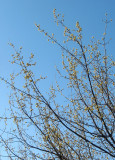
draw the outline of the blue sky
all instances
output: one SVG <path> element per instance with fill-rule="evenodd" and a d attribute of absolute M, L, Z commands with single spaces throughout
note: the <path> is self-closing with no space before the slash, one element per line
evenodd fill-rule
<path fill-rule="evenodd" d="M 110 19 L 112 19 L 112 23 L 108 27 L 108 36 L 113 39 L 110 44 L 110 48 L 109 52 L 114 56 L 115 44 L 114 45 L 115 39 L 115 0 L 0 0 L 0 75 L 8 79 L 10 72 L 16 71 L 16 68 L 7 61 L 11 59 L 11 56 L 14 52 L 12 48 L 7 44 L 10 42 L 14 44 L 18 50 L 22 45 L 23 49 L 23 53 L 26 59 L 30 53 L 33 52 L 38 62 L 38 72 L 44 76 L 47 75 L 48 77 L 48 81 L 47 86 L 45 83 L 44 91 L 46 87 L 48 89 L 55 79 L 56 74 L 55 69 L 55 65 L 60 65 L 61 61 L 61 50 L 55 45 L 47 41 L 47 38 L 37 31 L 37 28 L 35 27 L 35 23 L 40 24 L 42 28 L 44 28 L 47 32 L 52 33 L 56 33 L 56 37 L 60 42 L 63 41 L 63 33 L 61 27 L 57 27 L 54 22 L 53 13 L 53 9 L 56 8 L 58 12 L 64 14 L 65 20 L 65 24 L 71 28 L 75 26 L 76 21 L 79 21 L 83 29 L 84 39 L 85 42 L 89 41 L 92 36 L 95 36 L 97 39 L 101 37 L 104 32 L 104 24 L 102 20 L 105 16 L 106 11 Z M 8 105 L 8 100 L 9 88 L 6 88 L 2 82 L 0 85 L 0 105 L 3 112 Z"/>
<path fill-rule="evenodd" d="M 65 18 L 65 24 L 72 29 L 75 25 L 76 21 L 79 21 L 83 29 L 84 39 L 86 43 L 90 41 L 90 38 L 94 35 L 97 39 L 101 37 L 104 31 L 104 24 L 102 20 L 105 16 L 106 11 L 108 13 L 108 17 L 113 20 L 111 24 L 108 25 L 108 35 L 112 39 L 109 50 L 110 54 L 114 54 L 115 47 L 114 43 L 115 39 L 115 8 L 114 10 L 115 4 L 114 0 L 72 0 L 62 0 L 58 1 L 54 0 L 33 0 L 35 1 L 29 0 L 0 0 L 0 60 L 0 75 L 8 79 L 10 73 L 16 71 L 16 68 L 7 61 L 11 59 L 11 56 L 14 52 L 12 48 L 7 44 L 10 42 L 14 44 L 18 50 L 22 45 L 23 49 L 23 53 L 26 59 L 30 53 L 33 52 L 38 62 L 38 72 L 44 76 L 47 75 L 49 79 L 48 80 L 48 84 L 44 87 L 49 88 L 50 84 L 52 84 L 55 79 L 55 65 L 60 65 L 61 61 L 61 49 L 47 41 L 47 38 L 37 31 L 37 28 L 35 27 L 35 23 L 40 24 L 43 29 L 50 33 L 56 33 L 56 37 L 60 42 L 63 41 L 63 30 L 54 23 L 53 13 L 53 9 L 56 8 L 58 12 L 64 14 Z M 1 108 L 5 108 L 6 104 L 9 92 L 9 89 L 2 84 L 0 84 L 0 96 Z"/>

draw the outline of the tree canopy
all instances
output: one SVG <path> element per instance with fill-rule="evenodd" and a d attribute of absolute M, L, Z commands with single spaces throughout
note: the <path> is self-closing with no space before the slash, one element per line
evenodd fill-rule
<path fill-rule="evenodd" d="M 10 112 L 11 113 L 10 117 L 5 117 L 5 125 L 8 122 L 12 123 L 12 128 L 9 132 L 4 129 L 4 134 L 8 134 L 8 138 L 6 140 L 2 135 L 0 136 L 2 144 L 5 146 L 9 159 L 20 159 L 27 160 L 31 159 L 68 160 L 82 160 L 115 159 L 115 102 L 114 89 L 115 81 L 114 76 L 115 76 L 113 68 L 115 64 L 112 58 L 108 55 L 106 47 L 110 41 L 106 39 L 107 29 L 107 25 L 112 20 L 108 20 L 106 14 L 105 21 L 105 29 L 102 40 L 97 40 L 93 36 L 88 44 L 84 44 L 84 38 L 82 32 L 82 28 L 79 22 L 76 22 L 74 29 L 71 29 L 66 26 L 64 21 L 64 17 L 59 14 L 56 14 L 56 10 L 54 8 L 54 18 L 57 25 L 61 25 L 64 30 L 64 40 L 62 44 L 56 39 L 54 34 L 51 35 L 41 28 L 41 26 L 36 24 L 37 29 L 45 35 L 49 41 L 60 47 L 62 51 L 62 70 L 58 69 L 58 65 L 56 69 L 61 80 L 56 82 L 57 86 L 51 86 L 47 94 L 47 96 L 43 94 L 39 87 L 39 82 L 47 77 L 36 77 L 37 73 L 33 73 L 33 67 L 36 67 L 36 61 L 32 52 L 27 62 L 24 57 L 22 47 L 17 51 L 14 45 L 10 43 L 14 50 L 11 63 L 18 66 L 18 72 L 11 74 L 11 82 L 2 77 L 1 78 L 11 89 L 11 94 L 9 98 Z M 22 83 L 17 86 L 17 81 L 20 81 L 20 78 Z M 64 85 L 62 87 L 62 80 Z"/>

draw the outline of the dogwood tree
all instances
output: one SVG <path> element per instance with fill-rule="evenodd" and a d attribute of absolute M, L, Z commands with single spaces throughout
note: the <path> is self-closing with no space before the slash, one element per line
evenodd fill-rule
<path fill-rule="evenodd" d="M 107 14 L 105 20 L 105 31 L 101 40 L 96 40 L 93 36 L 88 44 L 84 44 L 81 25 L 77 21 L 74 29 L 70 29 L 65 25 L 63 15 L 60 19 L 60 14 L 56 14 L 56 10 L 54 8 L 54 17 L 56 23 L 64 28 L 64 43 L 61 44 L 55 37 L 54 34 L 50 35 L 38 25 L 36 24 L 37 29 L 48 38 L 48 41 L 51 41 L 61 48 L 62 52 L 62 70 L 56 69 L 61 79 L 61 83 L 58 81 L 56 86 L 51 86 L 50 90 L 48 94 L 48 98 L 43 94 L 39 88 L 39 82 L 46 77 L 37 77 L 32 68 L 37 66 L 32 52 L 28 61 L 26 61 L 21 47 L 19 51 L 16 51 L 14 44 L 9 44 L 14 48 L 15 52 L 12 56 L 12 60 L 11 63 L 19 67 L 18 73 L 11 74 L 11 82 L 2 78 L 11 88 L 12 94 L 11 92 L 9 103 L 11 116 L 5 118 L 5 121 L 12 122 L 12 129 L 8 134 L 8 138 L 4 139 L 1 135 L 2 144 L 5 146 L 9 159 L 22 159 L 27 160 L 31 159 L 68 160 L 84 160 L 89 159 L 93 160 L 100 159 L 115 159 L 115 106 L 114 102 L 115 98 L 114 93 L 114 88 L 115 82 L 113 68 L 115 63 L 108 54 L 106 48 L 109 41 L 106 41 L 107 25 L 110 21 L 107 20 Z M 18 86 L 16 82 L 21 80 L 21 84 Z M 62 82 L 64 84 L 62 89 Z"/>

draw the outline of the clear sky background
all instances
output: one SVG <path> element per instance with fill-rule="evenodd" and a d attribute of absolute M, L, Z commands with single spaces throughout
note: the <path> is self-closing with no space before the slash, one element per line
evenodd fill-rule
<path fill-rule="evenodd" d="M 43 29 L 50 33 L 56 33 L 57 37 L 61 43 L 63 40 L 63 33 L 61 27 L 57 27 L 55 23 L 54 24 L 53 9 L 56 8 L 58 12 L 64 14 L 65 19 L 65 23 L 69 28 L 74 28 L 76 21 L 79 21 L 83 30 L 84 37 L 84 41 L 87 43 L 93 35 L 99 40 L 104 32 L 104 24 L 102 20 L 105 16 L 106 11 L 108 14 L 108 18 L 112 19 L 112 23 L 108 27 L 108 35 L 112 40 L 109 46 L 109 50 L 108 50 L 110 54 L 115 55 L 115 0 L 0 0 L 0 75 L 6 78 L 9 78 L 9 74 L 17 70 L 14 65 L 12 65 L 7 61 L 11 59 L 11 56 L 14 52 L 12 48 L 7 44 L 10 42 L 14 44 L 18 50 L 22 45 L 23 49 L 23 53 L 26 58 L 32 51 L 35 55 L 37 61 L 38 57 L 38 67 L 37 71 L 44 76 L 47 75 L 48 77 L 48 82 L 44 84 L 43 89 L 48 89 L 55 79 L 55 75 L 56 73 L 55 69 L 55 65 L 60 65 L 61 61 L 61 49 L 47 41 L 47 38 L 37 31 L 37 28 L 35 27 L 35 23 L 40 24 Z M 0 82 L 0 101 L 1 113 L 3 113 L 5 108 L 8 107 L 8 95 L 10 91 L 4 84 Z M 2 128 L 1 124 L 0 128 Z"/>

